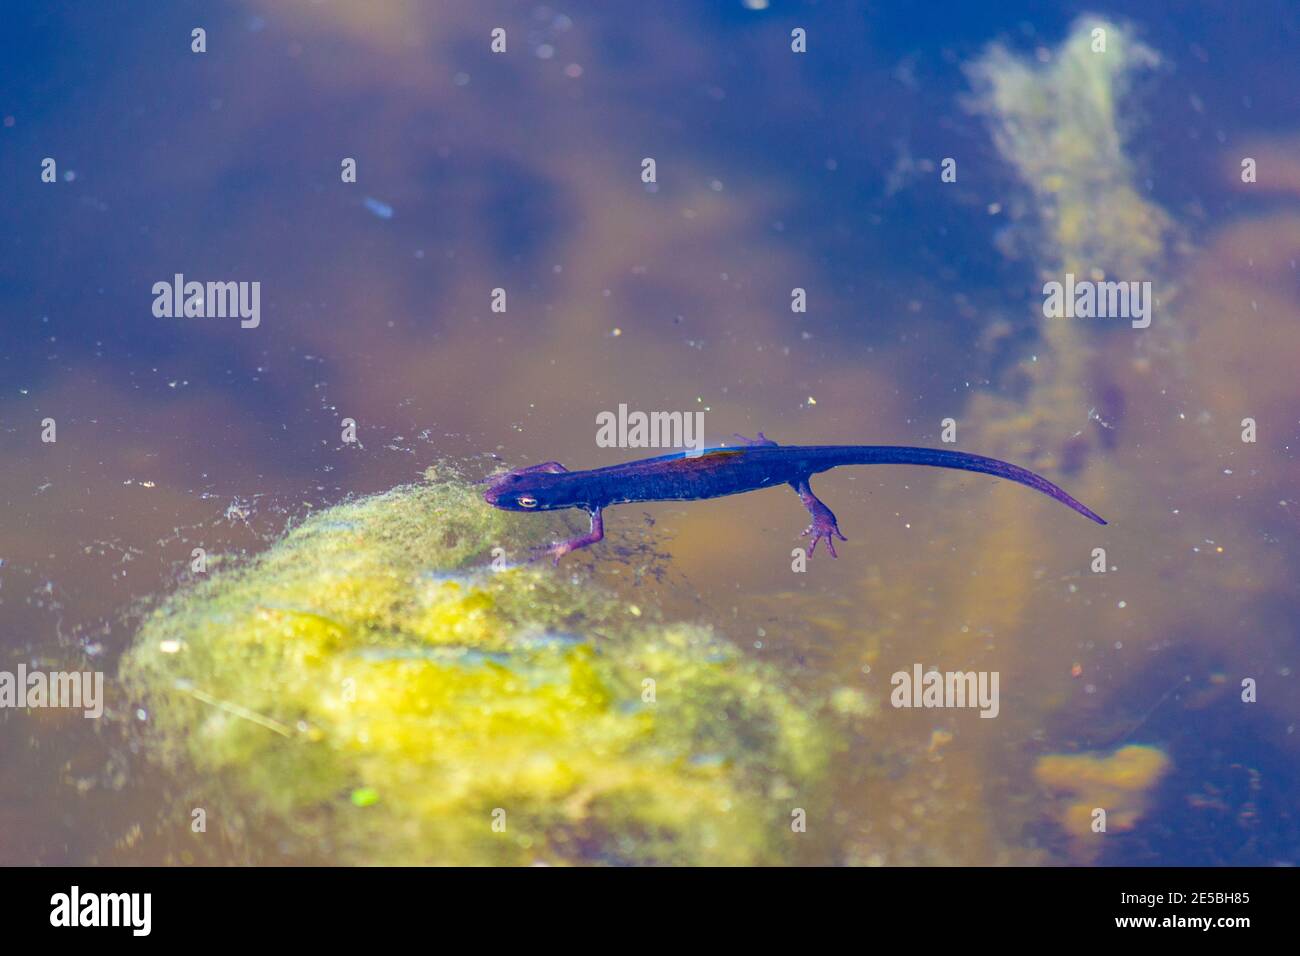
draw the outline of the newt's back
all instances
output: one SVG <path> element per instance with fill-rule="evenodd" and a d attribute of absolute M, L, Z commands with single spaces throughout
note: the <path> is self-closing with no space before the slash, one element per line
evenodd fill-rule
<path fill-rule="evenodd" d="M 736 494 L 786 483 L 806 473 L 806 466 L 796 452 L 812 450 L 799 448 L 758 447 L 754 448 L 713 448 L 698 454 L 678 453 L 567 475 L 569 480 L 589 489 L 593 505 L 599 505 L 658 500 L 697 500 Z"/>

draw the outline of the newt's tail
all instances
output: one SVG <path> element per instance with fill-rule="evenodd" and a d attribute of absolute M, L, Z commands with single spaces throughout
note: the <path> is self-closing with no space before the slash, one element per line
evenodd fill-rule
<path fill-rule="evenodd" d="M 983 456 L 953 451 L 905 446 L 823 446 L 828 467 L 849 464 L 910 464 L 953 469 L 987 474 L 1016 482 L 1042 492 L 1101 525 L 1108 524 L 1105 520 L 1050 481 L 1022 467 L 1003 461 Z"/>

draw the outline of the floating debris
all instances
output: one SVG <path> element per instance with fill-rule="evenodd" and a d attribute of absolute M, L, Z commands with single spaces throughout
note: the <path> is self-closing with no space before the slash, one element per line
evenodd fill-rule
<path fill-rule="evenodd" d="M 394 210 L 392 206 L 371 197 L 366 197 L 364 200 L 365 207 L 376 216 L 387 221 L 394 216 Z"/>

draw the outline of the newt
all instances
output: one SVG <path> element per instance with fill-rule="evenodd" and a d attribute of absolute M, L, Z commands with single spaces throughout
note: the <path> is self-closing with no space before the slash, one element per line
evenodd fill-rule
<path fill-rule="evenodd" d="M 1055 484 L 1029 470 L 1001 460 L 962 452 L 908 446 L 854 445 L 781 446 L 759 433 L 756 440 L 743 439 L 745 446 L 708 448 L 698 453 L 680 452 L 591 470 L 571 471 L 555 460 L 490 476 L 479 482 L 487 485 L 483 500 L 496 508 L 513 511 L 547 511 L 580 507 L 590 515 L 590 532 L 547 547 L 556 564 L 567 554 L 603 540 L 603 509 L 612 505 L 636 502 L 711 499 L 787 484 L 793 487 L 813 519 L 803 536 L 811 536 L 810 558 L 823 539 L 832 558 L 837 557 L 834 540 L 846 541 L 831 510 L 812 493 L 811 476 L 845 465 L 906 464 L 963 470 L 1008 479 L 1044 493 L 1099 524 L 1108 523 Z"/>

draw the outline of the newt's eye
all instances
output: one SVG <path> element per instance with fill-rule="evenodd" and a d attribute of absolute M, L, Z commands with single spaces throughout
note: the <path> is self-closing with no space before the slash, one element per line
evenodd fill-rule
<path fill-rule="evenodd" d="M 537 506 L 538 502 L 535 497 L 527 496 L 522 496 L 517 498 L 518 505 L 523 508 L 533 508 Z"/>

